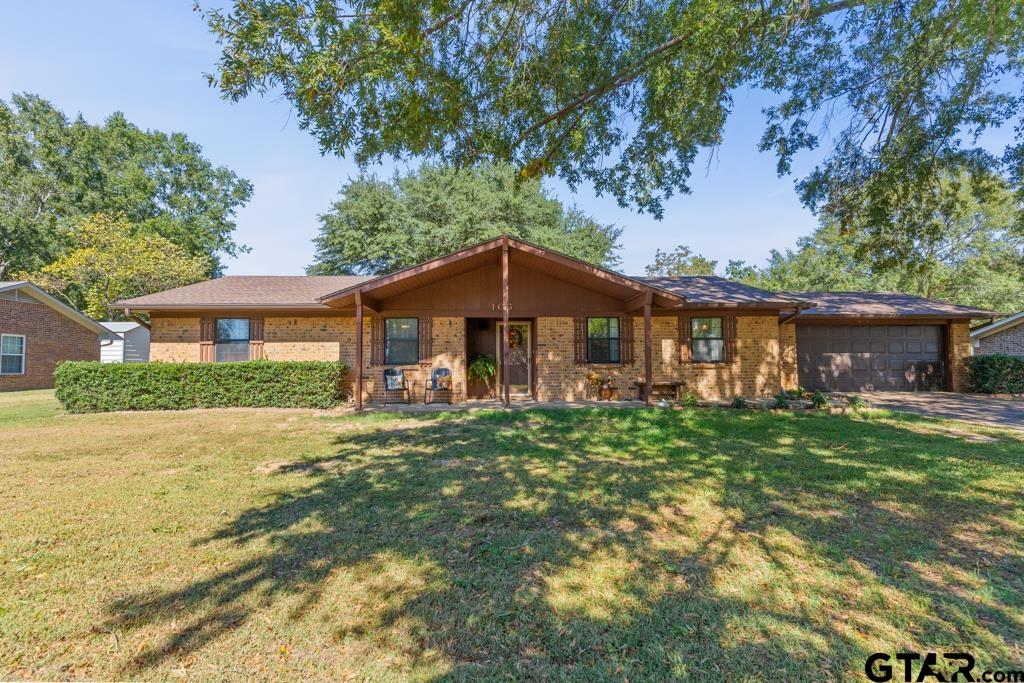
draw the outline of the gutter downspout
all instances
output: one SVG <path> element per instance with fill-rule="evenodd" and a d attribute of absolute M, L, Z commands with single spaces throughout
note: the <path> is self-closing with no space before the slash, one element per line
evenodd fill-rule
<path fill-rule="evenodd" d="M 807 310 L 813 306 L 797 305 L 794 312 L 786 317 L 780 320 L 779 324 L 781 325 L 789 322 L 798 317 L 803 310 Z"/>

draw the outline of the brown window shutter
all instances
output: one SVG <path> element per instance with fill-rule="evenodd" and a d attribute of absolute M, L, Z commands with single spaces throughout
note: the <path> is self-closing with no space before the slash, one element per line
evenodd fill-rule
<path fill-rule="evenodd" d="M 432 317 L 420 317 L 418 321 L 419 360 L 421 364 L 428 364 L 432 362 Z"/>
<path fill-rule="evenodd" d="M 629 316 L 624 316 L 619 319 L 620 331 L 620 361 L 624 364 L 633 364 L 635 360 L 634 325 L 633 318 Z"/>
<path fill-rule="evenodd" d="M 200 317 L 199 358 L 200 362 L 212 362 L 214 359 L 214 346 L 215 342 L 214 319 L 210 317 Z"/>
<path fill-rule="evenodd" d="M 730 315 L 723 318 L 723 330 L 725 353 L 725 360 L 728 364 L 736 362 L 737 323 L 736 316 Z"/>
<path fill-rule="evenodd" d="M 371 319 L 371 335 L 370 333 L 371 344 L 370 365 L 384 365 L 384 346 L 385 342 L 384 335 L 384 322 L 383 318 L 375 317 Z"/>
<path fill-rule="evenodd" d="M 691 362 L 691 323 L 689 315 L 680 315 L 678 319 L 678 330 L 680 357 L 681 363 L 687 363 Z"/>
<path fill-rule="evenodd" d="M 249 325 L 249 360 L 262 360 L 264 357 L 264 318 L 250 318 Z"/>
<path fill-rule="evenodd" d="M 587 361 L 586 354 L 586 347 L 587 329 L 585 317 L 575 317 L 573 321 L 574 325 L 573 348 L 574 346 L 574 362 L 578 365 L 585 365 Z"/>

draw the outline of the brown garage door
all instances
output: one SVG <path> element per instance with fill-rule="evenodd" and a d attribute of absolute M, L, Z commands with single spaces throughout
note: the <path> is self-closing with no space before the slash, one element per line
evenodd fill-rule
<path fill-rule="evenodd" d="M 799 381 L 804 388 L 836 391 L 925 390 L 943 389 L 942 347 L 942 327 L 929 325 L 799 325 L 797 329 L 797 346 Z"/>

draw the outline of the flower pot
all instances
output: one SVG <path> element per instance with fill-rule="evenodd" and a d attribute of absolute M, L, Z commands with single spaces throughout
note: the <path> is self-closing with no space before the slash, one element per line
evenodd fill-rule
<path fill-rule="evenodd" d="M 607 382 L 600 387 L 600 399 L 606 401 L 610 401 L 612 397 L 613 393 L 613 388 L 610 382 Z"/>

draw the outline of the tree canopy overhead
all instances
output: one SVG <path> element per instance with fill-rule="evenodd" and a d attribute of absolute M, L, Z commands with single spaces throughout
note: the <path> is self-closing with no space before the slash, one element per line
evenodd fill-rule
<path fill-rule="evenodd" d="M 688 189 L 688 177 L 700 151 L 720 145 L 735 90 L 748 86 L 776 94 L 776 104 L 766 110 L 761 148 L 777 155 L 779 173 L 786 174 L 798 152 L 822 146 L 823 161 L 797 185 L 804 204 L 837 217 L 844 229 L 915 234 L 922 229 L 917 217 L 936 208 L 940 178 L 1003 170 L 1019 188 L 1024 177 L 1021 129 L 1001 157 L 976 145 L 977 136 L 992 127 L 1021 124 L 1021 78 L 1024 74 L 1024 4 L 1005 0 L 767 0 L 756 2 L 684 1 L 420 0 L 235 0 L 227 10 L 209 10 L 204 14 L 223 51 L 212 80 L 230 100 L 281 89 L 324 150 L 351 155 L 363 165 L 387 156 L 420 155 L 460 165 L 486 160 L 512 163 L 528 177 L 559 175 L 572 186 L 586 180 L 621 203 L 660 215 L 663 199 Z"/>
<path fill-rule="evenodd" d="M 350 181 L 341 188 L 341 197 L 328 212 L 320 216 L 321 226 L 317 239 L 315 262 L 307 269 L 310 274 L 384 274 L 450 253 L 505 233 L 607 268 L 617 264 L 619 228 L 601 224 L 574 208 L 566 208 L 543 192 L 539 181 L 517 182 L 514 169 L 506 165 L 484 165 L 468 169 L 428 166 L 387 181 L 368 175 Z"/>
<path fill-rule="evenodd" d="M 184 134 L 142 130 L 115 112 L 101 124 L 90 124 L 80 116 L 72 120 L 38 95 L 14 94 L 8 103 L 0 99 L 0 279 L 17 270 L 35 271 L 61 257 L 74 241 L 73 232 L 83 217 L 102 212 L 120 215 L 139 233 L 158 235 L 183 248 L 189 255 L 204 257 L 209 275 L 219 270 L 219 258 L 236 254 L 241 247 L 232 238 L 235 211 L 249 200 L 253 186 L 225 167 L 215 167 Z"/>

